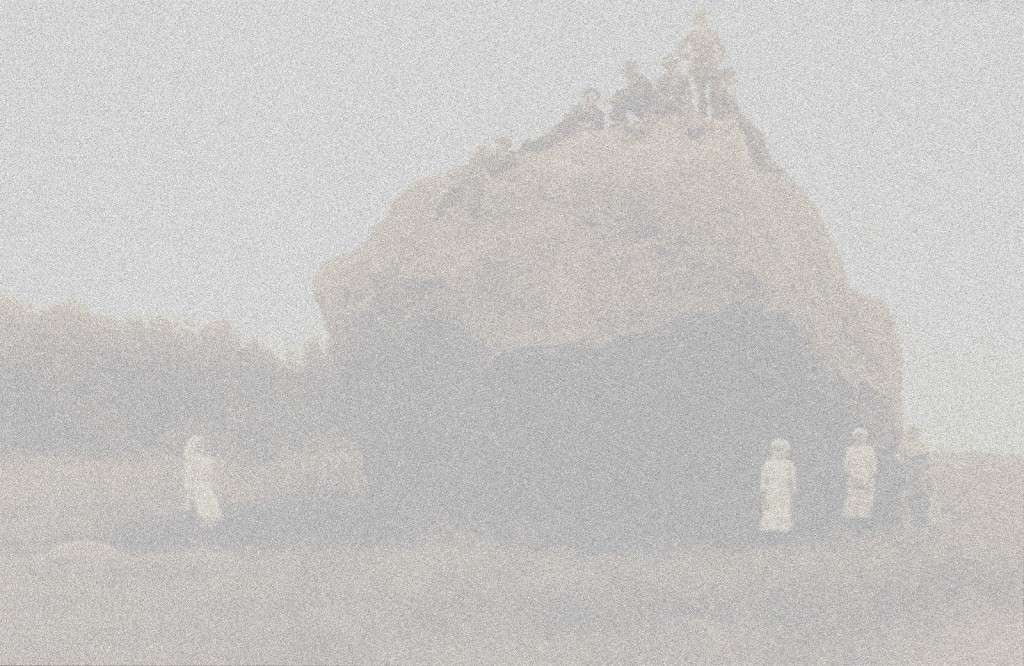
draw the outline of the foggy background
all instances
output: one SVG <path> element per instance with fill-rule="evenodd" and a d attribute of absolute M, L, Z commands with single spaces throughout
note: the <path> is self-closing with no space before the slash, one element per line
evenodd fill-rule
<path fill-rule="evenodd" d="M 322 260 L 355 247 L 401 189 L 460 160 L 501 135 L 519 141 L 543 133 L 592 85 L 609 94 L 621 85 L 621 62 L 633 57 L 651 77 L 689 27 L 698 2 L 520 2 L 436 2 L 153 4 L 0 4 L 0 289 L 35 304 L 74 298 L 99 311 L 120 316 L 174 315 L 198 322 L 223 318 L 280 349 L 324 333 L 310 283 Z M 908 420 L 924 427 L 935 443 L 1024 450 L 1020 402 L 1024 394 L 1024 243 L 1022 89 L 1024 10 L 1012 3 L 709 3 L 705 5 L 729 52 L 742 109 L 763 129 L 776 159 L 815 201 L 839 246 L 854 287 L 887 301 L 896 313 L 906 357 L 905 392 Z"/>

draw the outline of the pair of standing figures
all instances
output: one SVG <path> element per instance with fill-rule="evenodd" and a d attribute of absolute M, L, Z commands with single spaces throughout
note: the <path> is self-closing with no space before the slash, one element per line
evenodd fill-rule
<path fill-rule="evenodd" d="M 792 529 L 792 504 L 796 486 L 796 473 L 794 464 L 788 457 L 790 446 L 785 439 L 776 439 L 771 444 L 771 455 L 762 468 L 761 477 L 761 488 L 763 495 L 763 506 L 760 528 L 761 532 L 778 533 L 789 533 Z M 852 521 L 864 521 L 871 518 L 875 497 L 875 481 L 878 470 L 878 461 L 874 448 L 868 440 L 868 432 L 861 427 L 853 431 L 853 442 L 846 452 L 843 465 L 846 473 L 846 495 L 843 508 L 843 517 Z"/>

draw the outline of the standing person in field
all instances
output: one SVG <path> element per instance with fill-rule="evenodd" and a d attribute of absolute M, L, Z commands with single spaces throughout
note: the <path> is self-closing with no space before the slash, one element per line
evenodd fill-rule
<path fill-rule="evenodd" d="M 790 446 L 785 439 L 776 439 L 771 442 L 771 451 L 769 459 L 763 464 L 760 483 L 763 496 L 763 508 L 759 531 L 769 533 L 789 533 L 792 529 L 792 502 L 796 484 L 795 466 L 788 458 Z"/>
<path fill-rule="evenodd" d="M 868 432 L 863 428 L 858 428 L 852 432 L 853 441 L 846 451 L 843 464 L 847 479 L 843 518 L 863 525 L 871 518 L 875 500 L 876 478 L 878 471 L 878 460 L 874 447 L 868 440 Z"/>
<path fill-rule="evenodd" d="M 189 502 L 191 515 L 203 528 L 212 529 L 222 522 L 223 516 L 220 501 L 215 490 L 214 478 L 216 461 L 206 450 L 206 439 L 200 435 L 192 435 L 187 442 L 183 454 L 185 487 Z"/>

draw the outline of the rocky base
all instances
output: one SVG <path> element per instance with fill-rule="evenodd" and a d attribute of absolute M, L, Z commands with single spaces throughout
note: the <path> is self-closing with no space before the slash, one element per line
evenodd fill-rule
<path fill-rule="evenodd" d="M 416 535 L 452 526 L 514 540 L 530 539 L 588 549 L 668 545 L 698 541 L 742 541 L 755 538 L 760 512 L 759 472 L 773 437 L 790 439 L 799 482 L 794 512 L 796 531 L 810 534 L 838 527 L 844 489 L 842 459 L 852 428 L 866 426 L 883 447 L 878 500 L 879 521 L 888 521 L 895 511 L 894 471 L 886 454 L 895 440 L 898 422 L 881 397 L 829 374 L 787 317 L 737 307 L 721 315 L 684 318 L 649 333 L 624 338 L 600 347 L 573 345 L 528 348 L 491 356 L 466 333 L 435 319 L 405 321 L 402 331 L 365 329 L 361 339 L 347 349 L 338 404 L 351 438 L 361 443 L 366 458 L 368 485 L 367 520 L 381 529 Z"/>

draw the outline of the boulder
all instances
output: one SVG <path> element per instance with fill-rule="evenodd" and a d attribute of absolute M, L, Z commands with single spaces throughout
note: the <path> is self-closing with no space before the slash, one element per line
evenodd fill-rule
<path fill-rule="evenodd" d="M 545 150 L 504 153 L 498 162 L 480 159 L 417 183 L 402 194 L 360 247 L 323 264 L 314 288 L 343 378 L 337 398 L 351 437 L 365 447 L 367 476 L 382 520 L 402 529 L 453 521 L 504 535 L 541 531 L 550 540 L 585 546 L 653 544 L 756 532 L 759 509 L 758 473 L 772 437 L 790 439 L 801 485 L 795 508 L 797 530 L 827 530 L 836 523 L 842 497 L 842 454 L 853 428 L 864 425 L 891 452 L 902 419 L 900 346 L 889 308 L 850 289 L 838 250 L 810 199 L 767 155 L 763 136 L 747 119 L 668 116 L 650 120 L 640 134 L 617 128 L 580 132 Z M 882 519 L 894 511 L 884 477 L 879 506 Z"/>

